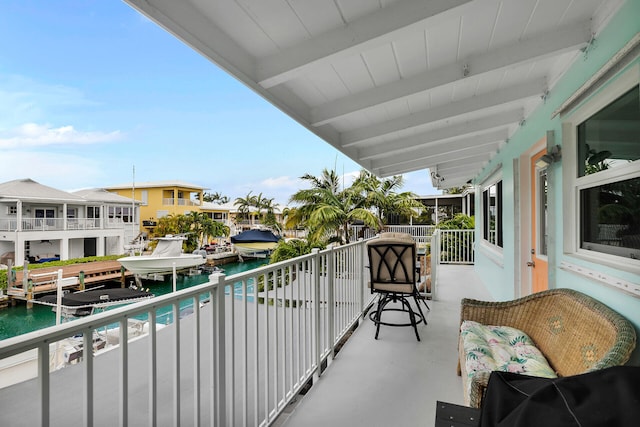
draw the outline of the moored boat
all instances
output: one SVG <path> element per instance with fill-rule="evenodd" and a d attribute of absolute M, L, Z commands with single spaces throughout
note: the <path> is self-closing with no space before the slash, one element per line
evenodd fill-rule
<path fill-rule="evenodd" d="M 152 254 L 148 255 L 130 256 L 117 259 L 125 268 L 135 274 L 144 275 L 148 274 L 172 272 L 174 268 L 178 271 L 195 267 L 204 264 L 207 260 L 200 254 L 186 254 L 182 253 L 182 242 L 187 239 L 183 236 L 172 236 L 168 235 L 157 239 L 158 243 Z"/>
<path fill-rule="evenodd" d="M 269 230 L 263 229 L 252 229 L 231 237 L 231 241 L 234 248 L 241 256 L 250 257 L 265 257 L 269 255 L 277 245 L 281 237 L 277 236 Z"/>

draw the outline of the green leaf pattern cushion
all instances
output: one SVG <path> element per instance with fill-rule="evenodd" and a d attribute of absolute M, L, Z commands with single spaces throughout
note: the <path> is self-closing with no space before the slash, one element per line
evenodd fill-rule
<path fill-rule="evenodd" d="M 474 321 L 464 321 L 461 326 L 461 334 L 466 360 L 466 371 L 469 378 L 467 382 L 470 389 L 472 376 L 479 371 L 492 371 L 496 370 L 517 373 L 524 373 L 528 375 L 551 378 L 557 377 L 545 358 L 526 333 L 517 329 L 505 326 L 487 326 Z"/>

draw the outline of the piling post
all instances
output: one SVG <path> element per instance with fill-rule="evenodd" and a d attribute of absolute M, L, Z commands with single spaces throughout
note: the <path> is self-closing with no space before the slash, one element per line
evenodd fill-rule
<path fill-rule="evenodd" d="M 32 309 L 33 307 L 33 301 L 32 303 L 33 295 L 33 280 L 30 278 L 27 279 L 26 292 L 26 308 L 28 309 Z"/>
<path fill-rule="evenodd" d="M 122 265 L 121 268 L 121 288 L 125 288 L 126 286 L 126 282 L 125 269 Z"/>
<path fill-rule="evenodd" d="M 79 275 L 80 291 L 85 290 L 85 274 L 83 270 L 82 269 L 79 273 Z"/>

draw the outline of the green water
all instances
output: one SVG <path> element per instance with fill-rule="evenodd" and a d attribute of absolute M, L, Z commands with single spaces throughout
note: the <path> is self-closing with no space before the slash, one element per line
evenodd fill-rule
<path fill-rule="evenodd" d="M 27 309 L 25 303 L 19 303 L 14 307 L 10 307 L 6 309 L 0 309 L 0 340 L 16 336 L 55 325 L 55 314 L 50 306 L 34 304 L 32 309 Z M 222 266 L 227 276 L 258 268 L 266 264 L 269 260 L 257 259 L 255 260 L 248 260 L 242 263 L 230 263 Z M 150 292 L 157 296 L 172 292 L 172 279 L 170 274 L 165 281 L 152 282 L 144 280 L 144 285 L 149 288 Z M 176 285 L 178 290 L 188 288 L 208 281 L 208 274 L 190 276 L 177 276 Z M 168 307 L 158 312 L 158 322 L 171 321 L 170 317 L 162 318 L 164 314 L 170 312 L 172 308 Z"/>

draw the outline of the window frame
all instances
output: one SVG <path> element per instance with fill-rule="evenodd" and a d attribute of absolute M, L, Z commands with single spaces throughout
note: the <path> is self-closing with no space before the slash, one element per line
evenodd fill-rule
<path fill-rule="evenodd" d="M 580 198 L 582 190 L 640 177 L 640 159 L 626 164 L 588 175 L 578 177 L 578 126 L 594 115 L 610 105 L 620 97 L 640 84 L 640 64 L 635 64 L 627 69 L 581 104 L 561 118 L 562 125 L 563 161 L 563 190 L 564 194 L 563 237 L 564 243 L 563 250 L 564 254 L 595 263 L 638 274 L 640 270 L 640 259 L 636 259 L 594 250 L 581 249 L 581 227 L 582 223 Z"/>
<path fill-rule="evenodd" d="M 504 183 L 501 170 L 488 177 L 480 186 L 480 212 L 482 213 L 480 226 L 481 234 L 481 245 L 489 250 L 502 255 L 504 246 Z M 486 195 L 492 186 L 496 186 L 496 242 L 492 243 L 487 237 L 490 231 L 487 227 L 490 220 L 490 215 L 489 211 L 490 203 L 488 205 Z"/>

